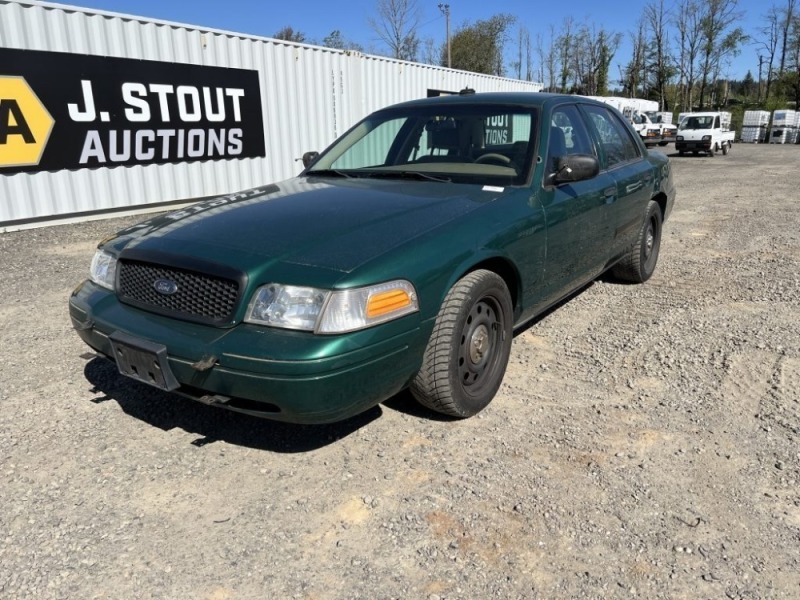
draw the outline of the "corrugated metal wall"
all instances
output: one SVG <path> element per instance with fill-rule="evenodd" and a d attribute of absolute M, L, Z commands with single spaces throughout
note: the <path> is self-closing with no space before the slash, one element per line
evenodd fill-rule
<path fill-rule="evenodd" d="M 265 158 L 208 161 L 188 163 L 86 169 L 0 175 L 0 228 L 6 229 L 43 218 L 66 217 L 97 211 L 145 208 L 150 204 L 187 200 L 244 189 L 294 176 L 302 169 L 297 159 L 307 150 L 321 150 L 363 116 L 389 104 L 426 96 L 428 90 L 458 90 L 468 86 L 480 91 L 539 91 L 541 85 L 383 58 L 153 20 L 62 5 L 11 0 L 0 0 L 0 47 L 29 50 L 39 50 L 258 70 L 266 151 Z"/>

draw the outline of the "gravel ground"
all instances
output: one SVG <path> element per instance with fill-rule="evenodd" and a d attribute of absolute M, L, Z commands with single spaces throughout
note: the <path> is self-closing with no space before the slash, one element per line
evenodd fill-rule
<path fill-rule="evenodd" d="M 676 209 L 665 226 L 660 265 L 649 283 L 638 287 L 600 280 L 516 336 L 505 382 L 490 408 L 474 419 L 450 422 L 423 410 L 405 392 L 357 418 L 332 426 L 292 426 L 246 417 L 162 393 L 118 376 L 111 363 L 81 358 L 88 350 L 71 329 L 67 314 L 68 292 L 86 275 L 96 241 L 139 218 L 126 218 L 0 234 L 2 300 L 0 321 L 0 598 L 296 598 L 305 599 L 648 598 L 800 598 L 800 213 L 797 202 L 800 147 L 737 145 L 728 157 L 672 157 L 679 192 Z"/>

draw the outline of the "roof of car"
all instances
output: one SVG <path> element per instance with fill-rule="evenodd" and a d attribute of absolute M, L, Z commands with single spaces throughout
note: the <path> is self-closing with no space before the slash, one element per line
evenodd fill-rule
<path fill-rule="evenodd" d="M 462 93 L 415 100 L 400 103 L 386 108 L 440 105 L 467 104 L 501 104 L 534 107 L 540 107 L 547 104 L 565 100 L 579 101 L 594 104 L 604 105 L 596 101 L 584 96 L 535 92 L 489 92 L 485 93 Z"/>

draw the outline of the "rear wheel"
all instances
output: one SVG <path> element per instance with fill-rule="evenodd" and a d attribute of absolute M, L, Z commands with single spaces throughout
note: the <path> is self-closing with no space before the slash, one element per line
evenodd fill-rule
<path fill-rule="evenodd" d="M 662 221 L 661 209 L 655 201 L 649 201 L 645 219 L 642 225 L 638 239 L 628 253 L 612 270 L 612 275 L 622 280 L 638 283 L 643 283 L 651 277 L 656 267 L 660 248 Z"/>
<path fill-rule="evenodd" d="M 498 390 L 506 369 L 512 340 L 512 306 L 510 294 L 504 280 L 491 271 L 479 270 L 467 275 L 458 281 L 448 293 L 436 319 L 434 328 L 425 350 L 422 367 L 411 384 L 411 392 L 420 403 L 438 412 L 461 418 L 473 416 L 488 405 Z"/>

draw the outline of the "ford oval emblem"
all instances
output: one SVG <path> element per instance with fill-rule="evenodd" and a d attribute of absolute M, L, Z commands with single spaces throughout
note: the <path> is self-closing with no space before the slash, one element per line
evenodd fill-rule
<path fill-rule="evenodd" d="M 171 295 L 177 292 L 178 286 L 174 281 L 167 279 L 162 278 L 156 280 L 153 285 L 155 290 L 160 294 L 165 295 Z"/>

